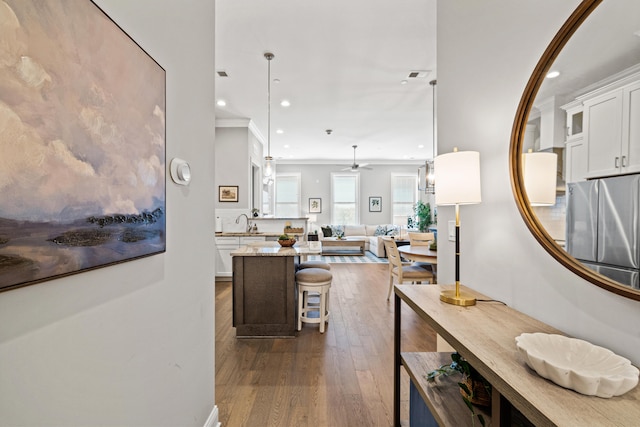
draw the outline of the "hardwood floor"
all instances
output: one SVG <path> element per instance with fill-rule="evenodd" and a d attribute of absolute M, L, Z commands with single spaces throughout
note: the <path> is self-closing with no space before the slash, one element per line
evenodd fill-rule
<path fill-rule="evenodd" d="M 332 264 L 333 280 L 330 297 L 330 318 L 325 334 L 319 334 L 318 325 L 305 324 L 295 339 L 235 339 L 235 329 L 231 326 L 231 282 L 216 282 L 216 384 L 215 399 L 219 409 L 219 419 L 223 426 L 275 426 L 318 427 L 391 426 L 393 417 L 393 298 L 387 302 L 388 278 L 387 264 Z M 403 307 L 402 351 L 435 351 L 435 333 L 407 307 Z M 402 391 L 402 418 L 408 420 L 408 377 L 403 372 Z"/>

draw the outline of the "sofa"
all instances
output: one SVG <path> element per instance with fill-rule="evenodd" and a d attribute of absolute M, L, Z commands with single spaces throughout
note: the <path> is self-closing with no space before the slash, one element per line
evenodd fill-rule
<path fill-rule="evenodd" d="M 337 237 L 342 234 L 344 237 L 359 238 L 365 240 L 365 250 L 370 252 L 378 257 L 386 257 L 386 253 L 383 241 L 383 236 L 394 236 L 398 234 L 398 226 L 391 224 L 383 224 L 381 225 L 323 225 L 318 233 L 319 240 L 330 237 Z"/>

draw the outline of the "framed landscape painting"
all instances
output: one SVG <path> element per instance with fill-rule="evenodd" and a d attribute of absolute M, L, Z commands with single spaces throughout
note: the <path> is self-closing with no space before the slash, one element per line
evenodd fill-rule
<path fill-rule="evenodd" d="M 159 253 L 166 251 L 165 188 L 165 70 L 90 0 L 50 0 L 44 1 L 2 0 L 2 33 L 0 93 L 0 291 L 6 290 Z"/>
<path fill-rule="evenodd" d="M 219 202 L 238 202 L 238 186 L 219 186 Z"/>

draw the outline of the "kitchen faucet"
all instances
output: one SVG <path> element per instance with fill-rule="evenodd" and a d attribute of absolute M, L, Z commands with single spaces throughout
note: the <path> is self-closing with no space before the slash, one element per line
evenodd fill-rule
<path fill-rule="evenodd" d="M 235 221 L 237 225 L 238 223 L 239 225 L 239 221 L 242 216 L 246 217 L 247 227 L 246 231 L 249 232 L 251 231 L 251 227 L 252 227 L 248 216 L 247 215 L 243 213 L 238 216 Z"/>

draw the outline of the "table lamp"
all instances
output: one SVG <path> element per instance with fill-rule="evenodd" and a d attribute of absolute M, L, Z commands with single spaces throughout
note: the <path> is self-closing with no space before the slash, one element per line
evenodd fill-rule
<path fill-rule="evenodd" d="M 528 153 L 523 153 L 522 158 L 524 185 L 527 197 L 531 206 L 552 206 L 556 204 L 557 154 L 549 152 L 531 152 L 530 149 Z"/>
<path fill-rule="evenodd" d="M 405 238 L 405 233 L 407 226 L 407 222 L 408 218 L 407 215 L 394 215 L 393 218 L 393 224 L 398 226 L 399 231 L 398 234 L 398 239 L 402 239 L 401 240 Z"/>
<path fill-rule="evenodd" d="M 477 204 L 481 202 L 480 170 L 479 153 L 472 151 L 458 151 L 455 147 L 453 152 L 437 156 L 434 162 L 436 188 L 435 197 L 436 206 L 455 206 L 455 290 L 446 290 L 441 292 L 440 299 L 447 303 L 462 306 L 470 306 L 476 303 L 475 297 L 460 293 L 460 229 L 459 206 L 463 204 Z"/>

